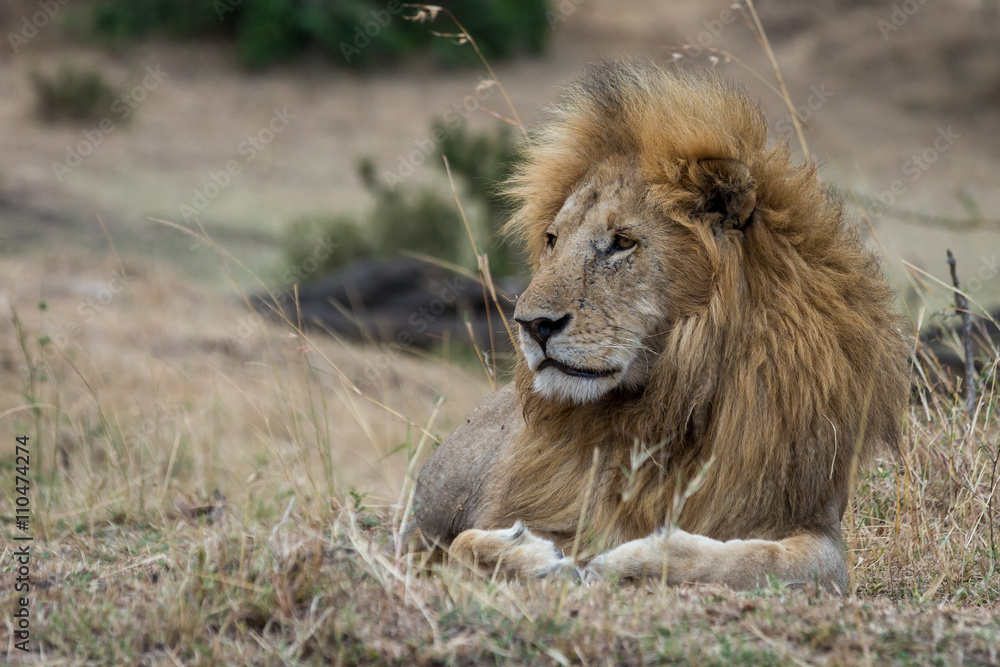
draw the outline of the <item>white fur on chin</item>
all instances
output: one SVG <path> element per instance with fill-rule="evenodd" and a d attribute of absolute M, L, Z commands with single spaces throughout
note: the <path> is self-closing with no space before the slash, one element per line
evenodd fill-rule
<path fill-rule="evenodd" d="M 549 400 L 574 404 L 584 404 L 596 401 L 612 390 L 620 386 L 632 389 L 642 384 L 646 375 L 635 362 L 634 354 L 629 356 L 621 370 L 613 375 L 597 378 L 586 378 L 573 376 L 553 367 L 537 370 L 546 358 L 537 344 L 522 330 L 520 337 L 520 348 L 528 365 L 535 373 L 533 384 L 534 391 Z"/>
<path fill-rule="evenodd" d="M 583 404 L 596 401 L 618 385 L 621 372 L 612 376 L 599 378 L 580 378 L 569 375 L 553 367 L 548 367 L 535 374 L 533 385 L 534 390 L 547 399 L 575 404 Z"/>

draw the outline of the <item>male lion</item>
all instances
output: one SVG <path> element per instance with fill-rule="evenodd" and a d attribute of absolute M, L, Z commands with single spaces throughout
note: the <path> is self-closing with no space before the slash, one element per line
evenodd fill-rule
<path fill-rule="evenodd" d="M 907 351 L 877 259 L 863 247 L 840 202 L 818 182 L 815 164 L 791 165 L 787 142 L 766 148 L 766 120 L 758 104 L 740 89 L 711 74 L 697 76 L 628 61 L 596 65 L 571 87 L 546 126 L 532 138 L 508 189 L 519 206 L 508 227 L 525 241 L 535 272 L 516 306 L 520 351 L 515 381 L 488 398 L 437 450 L 421 471 L 415 494 L 415 522 L 426 543 L 449 545 L 450 556 L 483 569 L 523 576 L 581 569 L 585 580 L 663 575 L 668 583 L 713 582 L 744 590 L 768 583 L 769 576 L 788 583 L 812 581 L 845 594 L 848 580 L 840 527 L 856 465 L 881 441 L 896 448 L 908 391 Z"/>

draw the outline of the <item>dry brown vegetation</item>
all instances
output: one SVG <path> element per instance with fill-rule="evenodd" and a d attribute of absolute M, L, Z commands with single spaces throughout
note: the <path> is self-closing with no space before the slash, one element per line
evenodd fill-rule
<path fill-rule="evenodd" d="M 387 369 L 368 374 L 384 353 L 301 332 L 290 324 L 248 318 L 246 307 L 205 293 L 165 270 L 109 259 L 100 273 L 71 256 L 53 257 L 44 285 L 17 282 L 31 267 L 7 258 L 0 265 L 0 281 L 13 287 L 0 319 L 5 434 L 31 436 L 33 487 L 33 658 L 125 664 L 163 662 L 282 663 L 632 663 L 670 660 L 719 663 L 994 662 L 1000 659 L 997 462 L 1000 445 L 996 386 L 986 385 L 973 420 L 961 408 L 961 398 L 927 393 L 911 407 L 902 456 L 883 455 L 863 475 L 844 524 L 854 587 L 846 601 L 811 590 L 769 589 L 743 595 L 715 587 L 662 588 L 657 582 L 581 586 L 568 581 L 488 582 L 452 569 L 429 572 L 392 549 L 415 464 L 491 388 L 481 368 L 389 355 Z M 60 338 L 90 303 L 95 316 L 77 337 Z M 2 571 L 5 610 L 13 608 L 13 570 L 7 558 Z M 8 625 L 0 633 L 7 659 L 18 659 Z M 107 299 L 114 276 L 124 273 L 128 287 Z M 9 456 L 0 474 L 5 489 L 14 487 Z M 13 515 L 12 494 L 4 493 L 0 506 L 6 519 Z"/>
<path fill-rule="evenodd" d="M 490 391 L 494 381 L 479 367 L 440 351 L 431 359 L 356 346 L 253 315 L 237 296 L 228 301 L 139 256 L 97 261 L 85 254 L 54 252 L 32 260 L 0 257 L 0 432 L 11 452 L 16 434 L 32 438 L 32 653 L 25 655 L 13 649 L 14 570 L 7 538 L 0 566 L 2 660 L 74 664 L 625 664 L 679 662 L 714 664 L 995 664 L 1000 662 L 1000 500 L 997 493 L 1000 424 L 996 358 L 986 369 L 974 417 L 965 413 L 959 397 L 916 388 L 899 457 L 886 452 L 862 472 L 844 523 L 853 586 L 847 598 L 779 586 L 744 594 L 709 586 L 665 588 L 655 581 L 582 586 L 566 580 L 488 581 L 453 568 L 425 567 L 393 549 L 415 471 L 429 450 Z M 14 457 L 0 459 L 0 511 L 5 539 L 12 534 Z M 946 287 L 914 273 L 912 284 L 933 305 L 949 295 Z"/>

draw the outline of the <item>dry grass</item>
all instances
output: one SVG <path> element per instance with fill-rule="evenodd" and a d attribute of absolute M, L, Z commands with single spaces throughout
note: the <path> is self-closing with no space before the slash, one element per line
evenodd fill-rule
<path fill-rule="evenodd" d="M 380 351 L 354 347 L 270 321 L 246 328 L 247 310 L 162 270 L 125 262 L 129 283 L 61 350 L 58 335 L 108 284 L 118 265 L 111 259 L 96 273 L 91 259 L 69 256 L 48 263 L 44 276 L 36 263 L 0 260 L 0 283 L 11 286 L 10 303 L 0 304 L 0 387 L 5 437 L 31 435 L 33 475 L 32 658 L 61 661 L 130 664 L 170 662 L 273 663 L 630 663 L 675 660 L 719 663 L 996 662 L 1000 643 L 998 552 L 1000 501 L 996 496 L 1000 436 L 995 385 L 985 388 L 974 423 L 959 407 L 960 399 L 932 394 L 914 402 L 907 428 L 907 448 L 898 459 L 887 454 L 864 472 L 844 524 L 855 586 L 848 600 L 780 587 L 742 595 L 711 586 L 663 590 L 656 582 L 582 587 L 566 581 L 490 582 L 451 569 L 425 576 L 419 566 L 392 549 L 418 446 L 447 433 L 490 390 L 481 370 L 398 355 L 372 380 L 365 371 Z M 9 533 L 14 509 L 12 457 L 4 457 L 0 506 Z M 5 610 L 14 608 L 10 558 L 0 570 Z M 6 659 L 23 659 L 12 647 L 8 612 L 0 636 Z"/>
<path fill-rule="evenodd" d="M 136 260 L 124 262 L 71 255 L 30 262 L 0 257 L 0 327 L 0 420 L 3 438 L 32 437 L 32 653 L 13 650 L 14 569 L 7 545 L 0 566 L 4 608 L 0 645 L 5 660 L 79 664 L 622 664 L 688 662 L 699 664 L 997 664 L 1000 660 L 1000 501 L 997 494 L 1000 423 L 995 361 L 972 418 L 960 408 L 960 398 L 916 391 L 900 456 L 885 454 L 863 472 L 844 521 L 853 588 L 844 600 L 814 590 L 774 587 L 745 594 L 710 586 L 663 588 L 657 582 L 580 585 L 564 580 L 492 581 L 452 568 L 421 564 L 393 549 L 416 469 L 432 447 L 491 390 L 481 369 L 355 347 L 281 323 L 257 320 L 239 303 L 206 293 L 178 276 Z M 9 536 L 14 513 L 14 457 L 0 459 L 0 510 Z M 914 282 L 930 305 L 948 291 L 924 279 Z M 115 275 L 125 270 L 128 289 L 110 295 Z"/>

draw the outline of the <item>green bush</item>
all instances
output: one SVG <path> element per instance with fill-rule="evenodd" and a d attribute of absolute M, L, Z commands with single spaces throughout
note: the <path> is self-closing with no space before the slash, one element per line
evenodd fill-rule
<path fill-rule="evenodd" d="M 221 21 L 213 0 L 186 2 L 182 0 L 103 0 L 90 4 L 89 31 L 102 38 L 114 43 L 125 42 L 156 31 L 174 37 L 188 37 L 223 32 L 233 32 L 232 24 Z"/>
<path fill-rule="evenodd" d="M 473 37 L 487 58 L 502 58 L 519 52 L 538 53 L 544 48 L 546 39 L 550 31 L 546 14 L 547 4 L 544 0 L 452 0 L 438 3 L 449 9 Z M 432 42 L 434 52 L 443 63 L 474 64 L 479 58 L 470 47 L 439 39 Z M 445 26 L 451 21 L 441 17 L 443 32 L 450 32 Z"/>
<path fill-rule="evenodd" d="M 491 133 L 469 134 L 462 127 L 448 128 L 442 123 L 436 123 L 435 129 L 445 134 L 437 153 L 447 156 L 452 169 L 465 183 L 472 198 L 485 204 L 487 217 L 481 229 L 484 235 L 492 273 L 497 276 L 516 274 L 525 265 L 521 254 L 502 239 L 500 228 L 510 213 L 508 204 L 497 188 L 509 177 L 518 157 L 517 151 L 508 126 L 504 125 Z M 443 162 L 438 155 L 434 162 L 440 166 Z"/>
<path fill-rule="evenodd" d="M 299 51 L 306 38 L 306 34 L 300 24 L 300 9 L 285 0 L 255 0 L 247 3 L 245 9 L 237 19 L 237 30 L 236 44 L 237 52 L 244 62 L 253 67 L 263 67 L 273 62 L 287 59 Z"/>
<path fill-rule="evenodd" d="M 374 246 L 363 228 L 352 218 L 344 216 L 306 216 L 290 224 L 284 239 L 284 252 L 286 260 L 291 267 L 301 267 L 308 258 L 314 257 L 317 246 L 320 242 L 329 242 L 330 255 L 321 268 L 320 275 L 334 267 L 344 266 L 358 259 L 366 258 L 375 254 Z"/>
<path fill-rule="evenodd" d="M 36 96 L 36 104 L 39 115 L 44 119 L 50 121 L 63 119 L 82 120 L 94 119 L 109 111 L 116 94 L 99 72 L 88 69 L 78 68 L 65 64 L 60 66 L 54 74 L 32 73 L 32 79 Z"/>
<path fill-rule="evenodd" d="M 237 55 L 250 66 L 261 67 L 285 60 L 311 47 L 327 53 L 335 62 L 356 66 L 399 59 L 409 53 L 428 47 L 443 64 L 469 64 L 479 59 L 470 47 L 432 36 L 430 30 L 449 33 L 458 31 L 452 21 L 442 14 L 432 26 L 404 20 L 416 11 L 384 0 L 95 0 L 90 6 L 86 31 L 113 43 L 141 38 L 152 33 L 181 38 L 197 38 L 219 36 L 233 39 Z M 503 57 L 519 52 L 539 53 L 549 32 L 546 15 L 546 0 L 449 0 L 440 4 L 450 9 L 472 35 L 487 57 Z M 366 34 L 365 27 L 374 21 L 377 28 Z"/>
<path fill-rule="evenodd" d="M 475 270 L 467 231 L 453 197 L 434 189 L 403 184 L 393 188 L 377 176 L 375 166 L 368 160 L 359 165 L 359 177 L 376 200 L 371 215 L 359 220 L 342 217 L 308 217 L 296 221 L 289 227 L 284 246 L 286 259 L 290 266 L 298 266 L 312 254 L 317 240 L 328 236 L 341 244 L 330 256 L 314 277 L 339 269 L 360 257 L 397 255 L 402 251 L 413 251 L 445 260 Z M 471 225 L 483 252 L 488 255 L 492 274 L 497 277 L 515 274 L 523 265 L 520 255 L 503 242 L 498 229 L 509 213 L 495 186 L 509 174 L 517 155 L 507 129 L 485 134 L 469 134 L 460 128 L 449 129 L 437 124 L 431 134 L 444 137 L 435 154 L 428 157 L 427 162 L 442 165 L 441 152 L 447 155 Z"/>
<path fill-rule="evenodd" d="M 422 253 L 455 262 L 461 259 L 461 251 L 468 249 L 469 244 L 460 215 L 452 198 L 446 198 L 431 189 L 414 189 L 391 191 L 384 189 L 375 190 L 376 206 L 370 222 L 371 236 L 374 246 L 380 254 L 392 256 L 404 250 Z"/>

